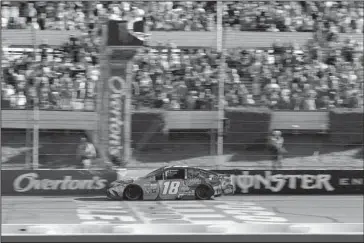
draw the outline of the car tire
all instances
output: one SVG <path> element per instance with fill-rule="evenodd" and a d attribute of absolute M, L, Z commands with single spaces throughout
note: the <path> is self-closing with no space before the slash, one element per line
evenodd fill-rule
<path fill-rule="evenodd" d="M 200 185 L 196 188 L 195 193 L 195 195 L 196 199 L 201 200 L 210 200 L 211 198 L 214 194 L 214 190 L 210 187 L 206 185 Z"/>
<path fill-rule="evenodd" d="M 142 189 L 139 186 L 135 185 L 130 185 L 126 187 L 124 191 L 124 198 L 127 200 L 133 201 L 137 200 L 141 200 L 143 193 Z"/>

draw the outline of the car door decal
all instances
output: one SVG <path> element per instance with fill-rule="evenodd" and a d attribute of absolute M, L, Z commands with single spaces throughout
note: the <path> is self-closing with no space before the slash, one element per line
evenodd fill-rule
<path fill-rule="evenodd" d="M 181 185 L 180 181 L 165 181 L 163 184 L 163 189 L 162 194 L 165 195 L 176 195 L 179 191 L 180 185 Z"/>

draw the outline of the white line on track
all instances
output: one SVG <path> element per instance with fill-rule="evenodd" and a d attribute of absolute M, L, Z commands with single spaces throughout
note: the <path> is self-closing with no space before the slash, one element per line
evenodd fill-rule
<path fill-rule="evenodd" d="M 216 211 L 213 209 L 187 209 L 173 208 L 173 210 L 179 213 L 212 213 Z"/>

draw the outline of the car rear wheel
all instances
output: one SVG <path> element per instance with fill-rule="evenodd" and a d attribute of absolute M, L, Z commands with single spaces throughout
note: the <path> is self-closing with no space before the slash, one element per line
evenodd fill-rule
<path fill-rule="evenodd" d="M 142 198 L 142 194 L 143 194 L 142 190 L 139 186 L 133 185 L 131 185 L 126 188 L 125 189 L 124 193 L 125 199 L 130 200 L 140 200 Z"/>
<path fill-rule="evenodd" d="M 196 199 L 201 200 L 207 200 L 211 199 L 211 198 L 214 194 L 214 192 L 212 188 L 206 185 L 201 185 L 197 187 L 195 193 Z"/>

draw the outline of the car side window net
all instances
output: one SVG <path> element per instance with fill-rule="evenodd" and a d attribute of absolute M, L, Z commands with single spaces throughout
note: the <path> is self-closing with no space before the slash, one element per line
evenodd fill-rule
<path fill-rule="evenodd" d="M 185 177 L 185 170 L 183 169 L 172 169 L 174 170 L 169 170 L 165 171 L 165 179 L 169 180 L 174 179 L 184 179 Z"/>
<path fill-rule="evenodd" d="M 192 179 L 197 177 L 198 173 L 199 172 L 195 169 L 189 168 L 187 172 L 187 179 Z"/>

